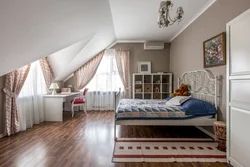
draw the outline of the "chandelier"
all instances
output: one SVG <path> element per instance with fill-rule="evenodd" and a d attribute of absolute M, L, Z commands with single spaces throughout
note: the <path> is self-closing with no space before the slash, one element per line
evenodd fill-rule
<path fill-rule="evenodd" d="M 165 1 L 163 1 L 160 3 L 159 14 L 158 20 L 157 22 L 160 28 L 165 27 L 167 27 L 174 24 L 176 22 L 180 22 L 184 14 L 183 8 L 182 7 L 178 7 L 177 10 L 177 16 L 173 19 L 172 20 L 169 14 L 170 9 L 173 7 L 173 3 L 169 0 Z"/>

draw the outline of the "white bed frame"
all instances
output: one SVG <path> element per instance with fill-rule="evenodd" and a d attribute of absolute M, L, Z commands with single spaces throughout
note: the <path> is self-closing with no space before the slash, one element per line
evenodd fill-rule
<path fill-rule="evenodd" d="M 181 83 L 190 85 L 189 91 L 190 91 L 192 97 L 208 102 L 213 105 L 217 108 L 220 102 L 220 88 L 221 86 L 220 81 L 220 77 L 218 76 L 214 76 L 210 71 L 206 70 L 199 70 L 195 71 L 191 71 L 183 73 L 178 79 L 178 88 Z M 216 114 L 214 118 L 210 117 L 200 117 L 191 119 L 179 120 L 116 120 L 115 118 L 114 127 L 114 137 L 116 141 L 116 125 L 140 125 L 161 126 L 213 126 L 214 121 L 218 120 L 217 119 L 217 115 Z"/>

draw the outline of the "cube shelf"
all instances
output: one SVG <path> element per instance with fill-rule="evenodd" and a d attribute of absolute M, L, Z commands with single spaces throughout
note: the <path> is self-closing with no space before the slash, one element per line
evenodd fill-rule
<path fill-rule="evenodd" d="M 171 96 L 172 92 L 172 73 L 152 73 L 148 74 L 134 73 L 133 76 L 133 98 L 136 99 L 163 99 Z"/>

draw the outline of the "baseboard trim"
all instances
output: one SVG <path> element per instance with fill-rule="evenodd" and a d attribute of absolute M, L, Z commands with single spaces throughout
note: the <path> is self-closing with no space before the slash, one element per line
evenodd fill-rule
<path fill-rule="evenodd" d="M 245 167 L 243 166 L 237 161 L 231 157 L 229 157 L 228 162 L 229 160 L 229 164 L 235 167 Z"/>
<path fill-rule="evenodd" d="M 197 128 L 209 136 L 215 140 L 216 140 L 216 136 L 212 133 L 201 127 L 197 126 L 195 127 Z"/>
<path fill-rule="evenodd" d="M 5 136 L 2 134 L 0 134 L 0 138 L 3 138 Z"/>

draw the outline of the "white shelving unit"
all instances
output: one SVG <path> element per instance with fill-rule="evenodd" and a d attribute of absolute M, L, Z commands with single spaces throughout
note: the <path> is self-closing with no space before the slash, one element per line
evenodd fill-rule
<path fill-rule="evenodd" d="M 172 73 L 152 73 L 148 74 L 138 73 L 134 73 L 133 76 L 133 98 L 136 99 L 163 99 L 171 96 L 172 92 Z"/>

